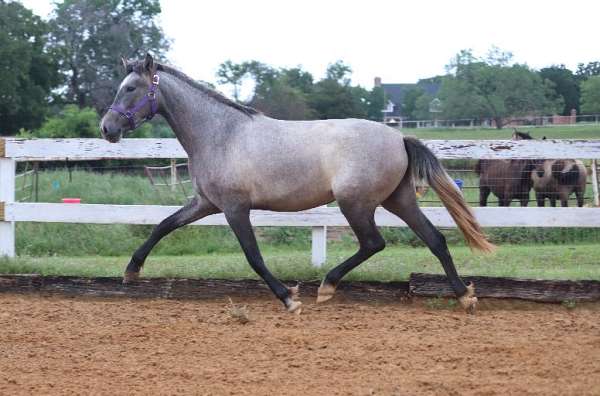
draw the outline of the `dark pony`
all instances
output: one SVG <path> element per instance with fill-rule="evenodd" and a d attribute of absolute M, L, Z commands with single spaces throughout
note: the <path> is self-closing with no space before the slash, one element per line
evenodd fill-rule
<path fill-rule="evenodd" d="M 500 160 L 494 160 L 484 159 L 478 161 L 475 168 L 475 172 L 479 175 L 480 179 L 479 183 L 480 193 L 480 206 L 487 206 L 487 201 L 490 193 L 493 193 L 499 200 L 499 206 L 509 206 L 514 199 L 518 200 L 523 207 L 527 206 L 529 202 L 529 193 L 533 185 L 531 175 L 537 164 L 537 160 L 524 160 L 520 159 Z M 533 139 L 529 133 L 520 132 L 515 129 L 513 131 L 512 140 L 529 140 Z"/>

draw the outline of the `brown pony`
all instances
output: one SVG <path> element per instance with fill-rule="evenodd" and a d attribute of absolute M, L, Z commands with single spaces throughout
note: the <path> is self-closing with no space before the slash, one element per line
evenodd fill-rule
<path fill-rule="evenodd" d="M 545 160 L 537 164 L 535 171 L 531 175 L 533 186 L 536 192 L 536 199 L 539 207 L 545 207 L 545 198 L 548 198 L 552 207 L 555 207 L 557 198 L 561 201 L 561 206 L 567 207 L 569 196 L 574 192 L 576 196 L 578 206 L 582 208 L 587 179 L 587 171 L 585 166 L 581 160 L 563 159 L 561 160 Z"/>
<path fill-rule="evenodd" d="M 501 160 L 494 160 L 484 159 L 478 161 L 475 168 L 475 172 L 479 175 L 480 179 L 479 183 L 480 193 L 480 206 L 487 206 L 488 195 L 492 193 L 498 197 L 499 201 L 499 206 L 510 206 L 513 199 L 517 199 L 523 207 L 527 206 L 529 202 L 529 193 L 533 185 L 531 175 L 536 165 L 535 160 L 523 160 L 519 159 Z M 520 132 L 514 129 L 512 140 L 533 139 L 528 133 Z"/>

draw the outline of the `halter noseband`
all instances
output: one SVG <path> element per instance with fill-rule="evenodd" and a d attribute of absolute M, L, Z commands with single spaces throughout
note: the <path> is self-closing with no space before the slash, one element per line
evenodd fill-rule
<path fill-rule="evenodd" d="M 118 113 L 127 119 L 132 130 L 145 121 L 152 119 L 158 110 L 158 103 L 156 97 L 156 93 L 159 83 L 159 77 L 156 73 L 152 78 L 152 83 L 150 88 L 146 95 L 133 106 L 131 108 L 127 109 L 119 105 L 114 105 L 109 107 L 109 111 L 113 111 Z M 140 124 L 136 125 L 135 118 L 136 113 L 142 109 L 149 101 L 150 105 L 150 112 Z"/>

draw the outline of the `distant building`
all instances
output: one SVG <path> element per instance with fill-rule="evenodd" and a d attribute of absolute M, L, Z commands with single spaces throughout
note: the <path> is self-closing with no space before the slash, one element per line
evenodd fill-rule
<path fill-rule="evenodd" d="M 416 88 L 420 88 L 427 94 L 435 98 L 440 88 L 440 82 L 435 79 L 431 79 L 421 80 L 417 83 L 406 83 L 394 84 L 382 83 L 381 77 L 375 77 L 374 82 L 374 86 L 382 88 L 388 101 L 385 108 L 381 110 L 383 111 L 383 123 L 394 125 L 401 124 L 402 120 L 406 119 L 408 115 L 403 113 L 402 107 L 406 93 Z"/>

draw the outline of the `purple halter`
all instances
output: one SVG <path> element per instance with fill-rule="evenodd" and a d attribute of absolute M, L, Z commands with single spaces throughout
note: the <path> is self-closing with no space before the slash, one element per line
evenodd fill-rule
<path fill-rule="evenodd" d="M 132 107 L 128 109 L 118 105 L 109 106 L 109 111 L 113 111 L 118 113 L 127 119 L 132 130 L 136 128 L 145 121 L 152 119 L 158 110 L 158 103 L 156 99 L 156 93 L 159 83 L 159 76 L 155 74 L 152 79 L 152 84 L 147 94 Z M 142 109 L 149 101 L 150 105 L 150 112 L 140 124 L 136 125 L 135 118 L 136 113 Z"/>

